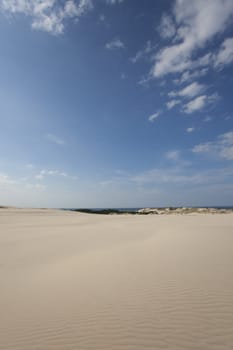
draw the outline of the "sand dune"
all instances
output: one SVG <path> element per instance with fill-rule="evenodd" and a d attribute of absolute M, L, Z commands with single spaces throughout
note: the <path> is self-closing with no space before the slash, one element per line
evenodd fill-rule
<path fill-rule="evenodd" d="M 101 216 L 51 210 L 32 210 L 0 209 L 0 349 L 29 350 L 90 350 L 140 350 L 145 349 L 194 350 L 233 350 L 233 214 L 214 215 L 162 216 Z"/>

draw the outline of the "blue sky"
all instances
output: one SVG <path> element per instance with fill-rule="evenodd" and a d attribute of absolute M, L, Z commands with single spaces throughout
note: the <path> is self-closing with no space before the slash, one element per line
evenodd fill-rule
<path fill-rule="evenodd" d="M 0 71 L 0 204 L 7 205 L 42 207 L 133 207 L 177 205 L 233 205 L 233 0 L 156 0 L 0 0 L 0 40 L 1 44 Z"/>

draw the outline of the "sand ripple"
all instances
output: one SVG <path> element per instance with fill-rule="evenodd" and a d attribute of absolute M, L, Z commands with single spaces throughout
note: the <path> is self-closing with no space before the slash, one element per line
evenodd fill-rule
<path fill-rule="evenodd" d="M 136 223 L 130 218 L 113 218 L 106 223 L 103 218 L 92 222 L 88 231 L 88 242 L 83 243 L 82 231 L 85 224 L 79 225 L 78 218 L 71 216 L 72 226 L 68 228 L 69 235 L 65 234 L 62 241 L 60 229 L 56 228 L 52 231 L 53 243 L 56 247 L 56 255 L 53 249 L 47 251 L 51 259 L 44 255 L 44 248 L 47 240 L 45 231 L 40 237 L 40 229 L 33 228 L 35 246 L 25 238 L 25 234 L 30 236 L 31 225 L 20 232 L 9 228 L 6 236 L 2 235 L 0 243 L 4 243 L 9 234 L 16 236 L 15 247 L 10 246 L 8 256 L 14 249 L 15 263 L 7 263 L 0 259 L 0 279 L 1 287 L 0 308 L 1 312 L 0 329 L 0 348 L 6 350 L 140 350 L 144 349 L 195 350 L 233 350 L 233 222 L 231 218 L 212 219 L 201 217 L 199 224 L 192 218 L 178 218 L 169 217 L 169 221 L 156 218 L 136 218 Z M 29 253 L 32 265 L 27 267 L 28 261 L 26 256 L 23 264 L 19 263 L 25 251 L 28 242 L 36 255 L 34 261 Z M 106 246 L 106 232 L 111 237 L 117 231 L 128 236 L 116 242 L 114 236 Z M 148 232 L 139 239 L 138 234 L 142 227 L 141 222 Z M 93 242 L 98 232 L 98 244 L 93 247 Z M 69 224 L 65 216 L 65 227 Z M 136 232 L 135 240 L 131 232 Z M 67 238 L 71 247 L 67 248 Z M 219 230 L 222 226 L 221 235 Z"/>

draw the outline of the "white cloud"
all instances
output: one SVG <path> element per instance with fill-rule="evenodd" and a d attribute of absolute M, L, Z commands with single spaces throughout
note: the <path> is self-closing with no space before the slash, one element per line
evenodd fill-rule
<path fill-rule="evenodd" d="M 149 116 L 148 120 L 151 122 L 152 122 L 156 119 L 158 118 L 161 113 L 162 112 L 158 111 L 157 112 L 150 116 Z"/>
<path fill-rule="evenodd" d="M 35 179 L 38 180 L 43 180 L 44 179 L 44 175 L 40 174 L 36 174 L 38 175 L 35 175 Z"/>
<path fill-rule="evenodd" d="M 215 35 L 222 32 L 226 28 L 233 13 L 233 0 L 198 0 L 192 1 L 180 0 L 176 0 L 173 14 L 175 18 L 178 29 L 175 39 L 177 43 L 173 44 L 162 49 L 156 56 L 153 71 L 153 75 L 157 78 L 169 73 L 182 72 L 188 69 L 194 65 L 194 62 L 192 56 L 196 50 L 204 47 L 207 42 L 214 38 Z M 198 61 L 198 65 L 205 64 L 210 57 L 210 56 L 203 61 Z"/>
<path fill-rule="evenodd" d="M 46 137 L 48 140 L 58 145 L 63 145 L 65 144 L 64 140 L 60 138 L 53 134 L 47 134 Z"/>
<path fill-rule="evenodd" d="M 215 57 L 214 65 L 218 68 L 224 68 L 222 67 L 233 62 L 233 38 L 229 38 L 225 40 L 224 40 L 219 51 Z"/>
<path fill-rule="evenodd" d="M 189 81 L 202 77 L 206 75 L 208 71 L 208 68 L 205 67 L 205 68 L 198 69 L 192 72 L 188 71 L 186 71 L 181 75 L 180 79 L 176 79 L 175 82 L 175 83 L 182 84 Z"/>
<path fill-rule="evenodd" d="M 213 95 L 202 95 L 197 97 L 186 104 L 184 105 L 183 109 L 184 113 L 189 114 L 198 111 L 202 109 L 207 105 L 215 101 L 220 97 L 216 94 L 211 94 Z"/>
<path fill-rule="evenodd" d="M 146 75 L 141 78 L 138 82 L 137 84 L 142 86 L 147 87 L 149 86 L 149 82 L 152 80 L 152 76 L 149 74 L 150 75 Z"/>
<path fill-rule="evenodd" d="M 229 160 L 233 160 L 233 145 L 229 147 L 224 147 L 221 152 L 220 154 L 221 158 L 223 158 Z"/>
<path fill-rule="evenodd" d="M 205 143 L 194 146 L 195 147 L 191 150 L 195 153 L 207 153 L 211 151 L 211 147 L 213 146 L 213 144 L 211 145 L 211 143 L 207 142 Z"/>
<path fill-rule="evenodd" d="M 28 177 L 19 178 L 15 178 L 11 176 L 4 174 L 0 174 L 0 190 L 7 190 L 7 193 L 12 190 L 14 195 L 15 195 L 17 190 L 31 189 L 40 190 L 44 190 L 45 188 L 45 186 L 37 183 L 30 183 Z"/>
<path fill-rule="evenodd" d="M 190 162 L 183 162 L 180 158 L 179 151 L 174 150 L 168 153 L 168 159 L 172 161 L 165 167 L 160 167 L 133 174 L 123 174 L 106 180 L 102 184 L 119 190 L 120 188 L 125 190 L 128 186 L 132 186 L 134 191 L 139 188 L 144 189 L 155 190 L 157 189 L 163 191 L 163 193 L 172 191 L 173 195 L 176 190 L 181 194 L 183 191 L 184 186 L 185 188 L 185 194 L 187 190 L 192 190 L 196 192 L 199 189 L 198 197 L 206 187 L 206 185 L 215 184 L 217 185 L 230 183 L 232 187 L 233 167 L 227 167 L 219 169 L 217 168 L 213 168 L 206 170 L 197 169 L 195 170 Z M 171 203 L 170 199 L 167 203 Z M 205 187 L 198 187 L 203 185 Z M 190 204 L 190 197 L 188 201 Z M 167 186 L 173 186 L 170 188 Z"/>
<path fill-rule="evenodd" d="M 158 29 L 160 35 L 163 39 L 167 39 L 171 38 L 175 35 L 176 31 L 176 28 L 173 21 L 171 17 L 165 14 L 164 14 L 161 19 L 161 21 L 160 25 Z"/>
<path fill-rule="evenodd" d="M 181 103 L 181 101 L 179 100 L 173 99 L 175 100 L 168 101 L 166 104 L 166 105 L 169 110 L 176 106 L 177 105 Z"/>
<path fill-rule="evenodd" d="M 197 171 L 190 169 L 187 167 L 177 166 L 176 162 L 168 167 L 149 170 L 129 177 L 128 180 L 135 184 L 142 185 L 152 184 L 161 188 L 162 184 L 169 185 L 175 185 L 188 186 L 192 185 L 194 186 L 199 185 L 214 184 L 218 184 L 223 183 L 232 178 L 233 174 L 233 168 L 214 169 Z"/>
<path fill-rule="evenodd" d="M 68 177 L 68 175 L 64 172 L 57 170 L 42 170 L 37 174 L 35 175 L 35 179 L 39 180 L 43 180 L 46 176 L 57 176 Z"/>
<path fill-rule="evenodd" d="M 123 42 L 118 38 L 115 39 L 110 42 L 106 43 L 105 47 L 107 47 L 105 48 L 111 50 L 116 49 L 121 49 L 125 48 L 125 46 Z"/>
<path fill-rule="evenodd" d="M 42 169 L 33 177 L 37 180 L 43 181 L 41 180 L 43 180 L 47 177 L 53 176 L 67 178 L 74 180 L 76 180 L 79 178 L 76 176 L 68 175 L 66 172 L 58 170 L 48 169 Z"/>
<path fill-rule="evenodd" d="M 197 145 L 191 150 L 195 153 L 206 153 L 215 155 L 223 159 L 229 160 L 233 160 L 233 131 L 229 131 L 229 132 L 222 134 L 218 136 L 217 140 L 211 142 L 207 142 L 200 144 Z"/>
<path fill-rule="evenodd" d="M 173 91 L 169 93 L 168 94 L 169 97 L 177 97 L 175 96 L 190 98 L 194 97 L 202 93 L 205 88 L 205 86 L 197 82 L 194 82 L 184 88 L 178 91 Z"/>
<path fill-rule="evenodd" d="M 134 57 L 130 58 L 130 60 L 132 63 L 136 63 L 137 62 L 153 51 L 154 47 L 152 46 L 151 41 L 149 41 L 145 44 L 147 45 L 141 50 L 136 53 Z"/>
<path fill-rule="evenodd" d="M 89 10 L 93 8 L 93 5 L 92 0 L 79 0 L 78 5 L 76 1 L 72 0 L 69 0 L 65 2 L 64 11 L 64 15 L 68 17 L 74 17 L 78 18 L 84 14 Z"/>
<path fill-rule="evenodd" d="M 219 138 L 219 142 L 224 145 L 233 145 L 233 131 L 231 131 L 220 135 Z"/>
<path fill-rule="evenodd" d="M 57 0 L 0 0 L 0 11 L 7 14 L 22 14 L 31 18 L 32 22 L 31 24 L 33 29 L 36 29 L 45 31 L 55 35 L 63 33 L 64 29 L 64 23 L 66 19 L 73 18 L 77 20 L 88 11 L 93 7 L 92 0 L 79 0 L 78 2 L 73 0 L 66 0 L 62 3 Z"/>
<path fill-rule="evenodd" d="M 184 111 L 185 113 L 190 114 L 194 112 L 203 109 L 207 102 L 207 95 L 202 95 L 197 97 L 188 103 L 184 106 Z"/>
<path fill-rule="evenodd" d="M 111 5 L 123 3 L 124 0 L 106 0 L 106 3 Z"/>
<path fill-rule="evenodd" d="M 193 127 L 188 127 L 186 130 L 187 133 L 191 133 L 195 131 L 195 128 Z"/>
<path fill-rule="evenodd" d="M 180 158 L 180 151 L 176 150 L 173 150 L 166 153 L 166 158 L 173 161 L 178 161 Z"/>

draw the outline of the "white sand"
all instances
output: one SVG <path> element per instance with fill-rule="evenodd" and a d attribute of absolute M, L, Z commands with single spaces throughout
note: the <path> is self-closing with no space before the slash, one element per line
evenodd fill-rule
<path fill-rule="evenodd" d="M 162 216 L 102 216 L 47 210 L 27 210 L 1 209 L 0 214 L 0 349 L 29 350 L 123 350 L 161 349 L 178 350 L 233 350 L 233 215 L 196 215 L 184 216 L 180 215 Z"/>

